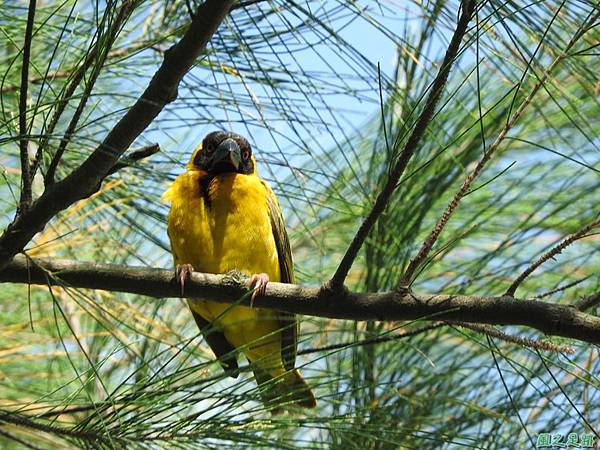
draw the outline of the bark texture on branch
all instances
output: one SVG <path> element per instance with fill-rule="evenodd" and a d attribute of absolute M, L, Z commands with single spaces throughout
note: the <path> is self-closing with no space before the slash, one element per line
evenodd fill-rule
<path fill-rule="evenodd" d="M 14 255 L 22 251 L 25 246 L 54 216 L 74 203 L 93 194 L 121 156 L 162 110 L 165 106 L 176 98 L 179 84 L 183 77 L 191 68 L 233 5 L 234 0 L 206 0 L 198 9 L 190 26 L 181 39 L 165 53 L 164 60 L 144 92 L 136 102 L 113 128 L 99 146 L 82 164 L 64 179 L 48 186 L 41 197 L 33 203 L 27 211 L 19 214 L 0 237 L 0 268 L 4 267 Z"/>
<path fill-rule="evenodd" d="M 534 328 L 547 334 L 567 337 L 600 345 L 600 318 L 580 311 L 574 307 L 533 300 L 521 300 L 510 297 L 488 297 L 453 295 L 429 295 L 395 291 L 380 293 L 360 293 L 348 292 L 334 294 L 320 288 L 270 282 L 265 295 L 255 299 L 254 306 L 293 313 L 338 319 L 391 321 L 423 319 L 430 320 L 445 320 L 502 325 L 519 325 Z M 116 292 L 125 292 L 160 298 L 169 297 L 182 297 L 180 285 L 176 281 L 172 270 L 50 259 L 27 260 L 24 256 L 17 256 L 0 273 L 0 282 L 63 285 L 80 288 L 100 289 Z M 242 298 L 248 291 L 245 279 L 231 275 L 193 273 L 190 280 L 186 282 L 184 296 L 227 303 L 249 304 L 249 296 Z"/>
<path fill-rule="evenodd" d="M 436 76 L 432 83 L 431 88 L 424 107 L 415 123 L 411 134 L 399 155 L 398 159 L 388 177 L 387 181 L 378 195 L 372 208 L 361 224 L 334 274 L 326 287 L 333 291 L 341 291 L 344 282 L 365 240 L 378 219 L 388 205 L 389 201 L 418 146 L 434 114 L 436 106 L 441 96 L 453 64 L 457 58 L 462 40 L 467 31 L 468 26 L 476 6 L 476 0 L 462 0 L 461 5 L 461 14 L 454 33 L 445 54 L 444 59 Z"/>

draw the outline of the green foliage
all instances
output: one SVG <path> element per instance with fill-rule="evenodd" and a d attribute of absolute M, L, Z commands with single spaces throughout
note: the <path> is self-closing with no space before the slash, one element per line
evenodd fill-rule
<path fill-rule="evenodd" d="M 131 295 L 61 288 L 4 285 L 0 293 L 0 447 L 65 448 L 326 448 L 361 449 L 532 448 L 538 433 L 600 432 L 598 352 L 590 345 L 573 341 L 574 355 L 540 352 L 448 324 L 410 337 L 369 344 L 364 341 L 420 328 L 427 323 L 366 323 L 309 318 L 303 319 L 299 359 L 304 374 L 319 398 L 316 412 L 273 417 L 264 409 L 247 366 L 236 381 L 226 377 L 201 339 L 183 301 L 155 301 Z M 162 153 L 110 177 L 97 195 L 76 204 L 58 217 L 28 246 L 28 255 L 168 267 L 172 262 L 165 230 L 166 207 L 159 196 L 182 168 L 200 137 L 216 128 L 231 128 L 249 137 L 257 151 L 260 173 L 272 183 L 286 214 L 299 281 L 318 285 L 331 276 L 413 128 L 456 23 L 459 3 L 443 1 L 407 3 L 329 0 L 301 2 L 278 0 L 254 3 L 232 11 L 193 70 L 184 79 L 177 97 L 136 143 L 160 142 Z M 412 286 L 418 291 L 499 296 L 535 258 L 597 217 L 600 179 L 598 28 L 586 31 L 551 74 L 503 140 L 485 171 L 458 207 Z M 532 3 L 481 1 L 435 116 L 396 191 L 368 239 L 346 282 L 353 289 L 372 292 L 394 289 L 409 262 L 470 170 L 499 135 L 545 71 L 598 7 L 585 1 Z M 104 4 L 72 1 L 38 3 L 33 37 L 27 112 L 31 156 L 39 152 L 41 173 L 46 174 L 57 149 L 66 146 L 56 174 L 59 179 L 84 160 L 141 93 L 170 45 L 177 41 L 190 20 L 186 1 L 154 1 Z M 27 3 L 0 1 L 0 225 L 13 219 L 20 187 L 18 104 Z M 600 289 L 598 235 L 593 233 L 538 269 L 516 292 L 521 299 L 559 289 L 545 300 L 569 304 Z M 535 339 L 545 338 L 529 330 L 513 327 L 503 331 Z M 388 48 L 396 53 L 394 65 L 377 60 Z M 34 179 L 34 196 L 43 192 L 43 176 Z M 342 350 L 321 348 L 347 342 Z"/>

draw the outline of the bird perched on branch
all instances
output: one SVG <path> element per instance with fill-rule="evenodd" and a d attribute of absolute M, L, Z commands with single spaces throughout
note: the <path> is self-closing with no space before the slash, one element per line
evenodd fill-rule
<path fill-rule="evenodd" d="M 163 195 L 163 199 L 171 203 L 168 219 L 168 232 L 176 266 L 176 275 L 183 288 L 186 279 L 192 271 L 219 273 L 238 271 L 251 276 L 250 286 L 253 290 L 251 304 L 256 296 L 264 293 L 269 280 L 287 283 L 294 283 L 292 256 L 283 218 L 275 196 L 268 184 L 258 176 L 255 161 L 250 144 L 245 138 L 235 133 L 218 131 L 208 134 L 193 153 L 184 173 L 177 178 Z M 196 322 L 224 370 L 235 378 L 238 374 L 237 352 L 242 352 L 251 363 L 263 402 L 277 412 L 289 405 L 311 408 L 317 405 L 310 388 L 295 367 L 298 325 L 294 315 L 246 306 L 235 306 L 214 302 L 189 299 L 188 305 Z"/>

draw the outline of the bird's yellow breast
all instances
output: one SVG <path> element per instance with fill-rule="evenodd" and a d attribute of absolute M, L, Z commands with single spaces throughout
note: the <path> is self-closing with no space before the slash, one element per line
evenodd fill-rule
<path fill-rule="evenodd" d="M 212 273 L 224 273 L 236 269 L 250 275 L 254 273 L 267 273 L 271 281 L 280 281 L 280 274 L 278 257 L 267 205 L 267 188 L 256 175 L 222 174 L 212 180 L 208 188 L 208 203 L 203 196 L 200 184 L 201 173 L 197 171 L 187 171 L 178 177 L 162 197 L 172 203 L 168 221 L 168 231 L 175 257 L 176 264 L 191 264 L 196 271 Z M 208 320 L 212 321 L 218 318 L 221 325 L 226 326 L 230 320 L 252 320 L 256 313 L 249 308 L 237 309 L 227 314 L 229 318 L 221 315 L 229 306 L 211 302 L 194 302 L 191 307 Z"/>

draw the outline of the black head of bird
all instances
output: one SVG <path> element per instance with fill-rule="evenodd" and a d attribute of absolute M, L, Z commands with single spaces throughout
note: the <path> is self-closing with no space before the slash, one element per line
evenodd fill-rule
<path fill-rule="evenodd" d="M 195 151 L 192 157 L 191 163 L 194 169 L 204 171 L 209 174 L 216 175 L 227 173 L 236 173 L 248 175 L 255 173 L 255 163 L 249 142 L 242 136 L 232 132 L 217 131 L 209 133 L 203 140 L 202 143 Z"/>

